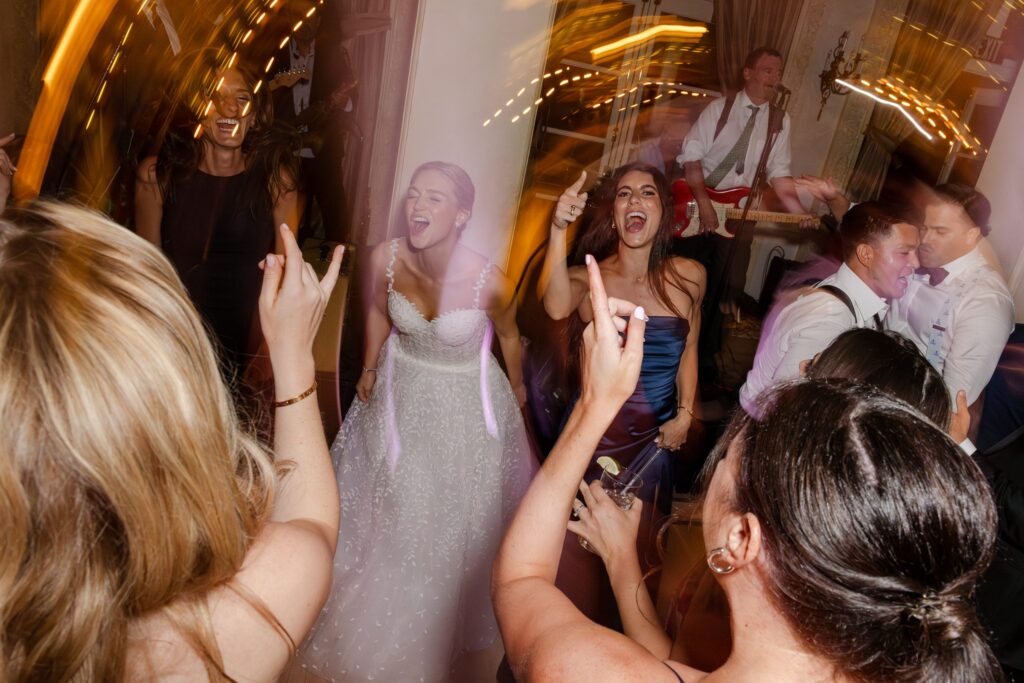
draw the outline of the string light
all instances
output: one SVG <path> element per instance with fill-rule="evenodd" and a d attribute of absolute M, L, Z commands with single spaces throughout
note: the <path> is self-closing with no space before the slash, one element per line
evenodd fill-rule
<path fill-rule="evenodd" d="M 887 99 L 883 102 L 888 106 L 897 107 L 909 121 L 913 121 L 922 128 L 937 134 L 942 132 L 947 136 L 956 140 L 970 151 L 981 147 L 980 139 L 974 136 L 966 122 L 961 119 L 959 112 L 948 109 L 940 103 L 933 102 L 916 88 L 896 74 L 878 79 L 876 85 L 862 78 L 857 84 L 836 81 L 838 83 L 880 101 L 883 94 Z"/>
<path fill-rule="evenodd" d="M 882 105 L 896 108 L 927 140 L 932 140 L 933 136 L 908 112 L 897 103 L 880 97 L 874 93 L 868 90 L 846 81 L 836 78 L 835 82 L 840 85 L 854 91 L 869 97 Z"/>

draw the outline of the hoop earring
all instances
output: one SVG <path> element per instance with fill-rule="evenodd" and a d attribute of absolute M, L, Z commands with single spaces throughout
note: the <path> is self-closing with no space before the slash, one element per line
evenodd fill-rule
<path fill-rule="evenodd" d="M 718 562 L 727 552 L 726 548 L 722 547 L 716 547 L 707 556 L 706 561 L 709 568 L 715 573 L 721 575 L 725 575 L 730 573 L 736 569 L 734 565 L 728 563 L 723 565 Z"/>

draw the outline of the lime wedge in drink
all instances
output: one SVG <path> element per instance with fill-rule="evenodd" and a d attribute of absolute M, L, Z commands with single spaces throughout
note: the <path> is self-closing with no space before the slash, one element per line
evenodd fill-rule
<path fill-rule="evenodd" d="M 622 468 L 619 462 L 612 457 L 608 456 L 601 456 L 597 458 L 596 463 L 603 469 L 612 475 L 617 475 L 621 472 Z"/>

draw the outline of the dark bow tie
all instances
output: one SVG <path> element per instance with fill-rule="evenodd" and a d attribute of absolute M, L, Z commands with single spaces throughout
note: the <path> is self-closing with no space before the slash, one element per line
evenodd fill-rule
<path fill-rule="evenodd" d="M 919 275 L 928 275 L 929 279 L 929 284 L 934 287 L 942 283 L 949 274 L 947 270 L 941 267 L 932 268 L 924 267 L 918 267 L 915 272 Z"/>

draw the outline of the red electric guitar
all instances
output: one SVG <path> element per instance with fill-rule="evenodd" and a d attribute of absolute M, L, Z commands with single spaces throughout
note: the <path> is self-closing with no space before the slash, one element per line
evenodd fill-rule
<path fill-rule="evenodd" d="M 675 211 L 675 238 L 686 238 L 698 235 L 700 231 L 699 214 L 696 200 L 686 181 L 681 179 L 672 183 Z M 718 226 L 714 233 L 730 239 L 736 234 L 726 228 L 726 219 L 740 219 L 743 214 L 743 203 L 750 193 L 750 189 L 745 187 L 721 191 L 707 189 L 718 219 Z M 780 212 L 764 211 L 751 209 L 747 213 L 746 220 L 755 222 L 798 223 L 806 219 L 817 219 L 807 214 L 795 214 Z"/>

